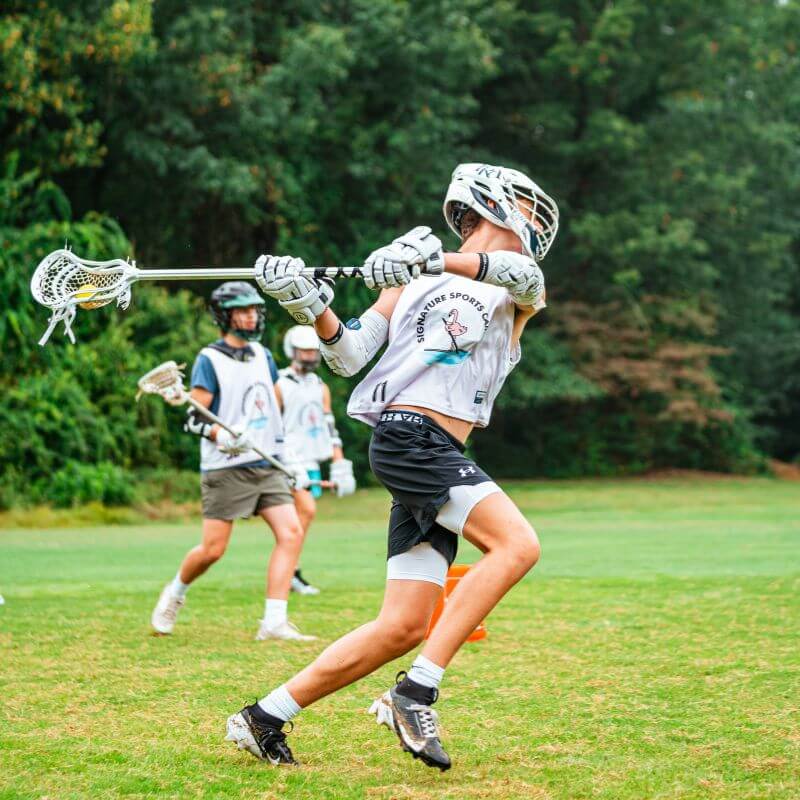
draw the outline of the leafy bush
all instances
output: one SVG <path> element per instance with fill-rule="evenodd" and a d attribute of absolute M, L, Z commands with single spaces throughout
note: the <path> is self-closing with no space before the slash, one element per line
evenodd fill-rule
<path fill-rule="evenodd" d="M 41 481 L 37 487 L 40 500 L 49 503 L 58 508 L 65 508 L 97 501 L 109 506 L 118 506 L 130 504 L 135 496 L 133 476 L 121 468 L 110 462 L 103 462 L 92 464 L 71 461 L 46 480 Z"/>

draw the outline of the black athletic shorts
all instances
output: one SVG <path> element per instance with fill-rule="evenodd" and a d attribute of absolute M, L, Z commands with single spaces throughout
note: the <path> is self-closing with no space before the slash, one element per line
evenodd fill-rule
<path fill-rule="evenodd" d="M 388 550 L 387 558 L 406 552 L 421 542 L 427 541 L 452 564 L 457 553 L 458 535 L 435 522 L 440 509 L 448 500 L 450 487 L 462 485 L 474 485 L 493 480 L 464 453 L 465 446 L 427 416 L 407 411 L 384 411 L 373 432 L 369 453 L 372 471 L 393 497 L 389 523 Z"/>

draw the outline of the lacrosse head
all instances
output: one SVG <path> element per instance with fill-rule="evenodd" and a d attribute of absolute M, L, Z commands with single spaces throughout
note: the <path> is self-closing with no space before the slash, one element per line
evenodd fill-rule
<path fill-rule="evenodd" d="M 538 262 L 544 258 L 550 248 L 558 230 L 559 214 L 555 201 L 542 191 L 538 185 L 523 173 L 510 168 L 474 163 L 465 163 L 457 166 L 454 170 L 444 203 L 443 212 L 448 225 L 459 238 L 463 238 L 461 232 L 461 223 L 465 212 L 470 209 L 494 224 L 513 231 L 521 241 L 524 251 Z M 527 216 L 519 208 L 526 209 Z"/>
<path fill-rule="evenodd" d="M 75 340 L 71 328 L 77 308 L 94 309 L 116 300 L 118 306 L 124 309 L 130 304 L 130 280 L 136 275 L 135 265 L 122 259 L 100 262 L 81 259 L 69 249 L 60 249 L 49 254 L 38 264 L 31 281 L 31 292 L 35 300 L 50 309 L 52 313 L 48 328 L 39 343 L 44 346 L 58 322 L 64 322 L 65 332 L 74 344 Z"/>
<path fill-rule="evenodd" d="M 179 365 L 174 361 L 167 361 L 151 370 L 141 377 L 138 382 L 139 391 L 136 396 L 137 401 L 144 394 L 158 394 L 170 405 L 179 406 L 185 403 L 187 396 L 183 384 L 183 374 L 182 370 L 185 365 Z"/>

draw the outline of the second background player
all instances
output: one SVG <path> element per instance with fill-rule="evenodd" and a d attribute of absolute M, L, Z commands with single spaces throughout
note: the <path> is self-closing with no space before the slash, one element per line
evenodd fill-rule
<path fill-rule="evenodd" d="M 289 329 L 283 338 L 283 350 L 291 365 L 279 371 L 279 378 L 275 385 L 276 398 L 281 408 L 288 452 L 295 454 L 312 480 L 322 479 L 321 462 L 330 460 L 329 479 L 335 486 L 338 497 L 354 493 L 356 487 L 351 461 L 345 458 L 332 410 L 330 389 L 317 374 L 321 361 L 319 338 L 311 326 L 298 325 Z M 310 489 L 302 489 L 293 492 L 296 509 L 305 533 L 316 515 L 316 499 L 322 495 L 321 487 L 317 484 Z M 292 581 L 292 590 L 301 594 L 318 594 L 320 590 L 305 580 L 299 566 Z"/>

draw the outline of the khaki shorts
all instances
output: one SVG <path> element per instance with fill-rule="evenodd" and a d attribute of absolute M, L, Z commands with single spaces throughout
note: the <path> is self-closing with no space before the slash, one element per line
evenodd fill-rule
<path fill-rule="evenodd" d="M 287 476 L 278 470 L 268 467 L 249 467 L 245 466 L 213 470 L 201 473 L 202 516 L 207 519 L 231 520 L 253 516 L 265 508 L 293 503 L 293 498 Z"/>

